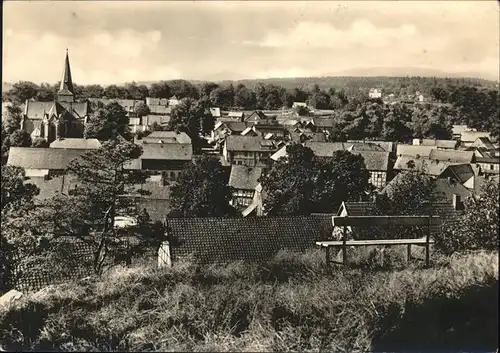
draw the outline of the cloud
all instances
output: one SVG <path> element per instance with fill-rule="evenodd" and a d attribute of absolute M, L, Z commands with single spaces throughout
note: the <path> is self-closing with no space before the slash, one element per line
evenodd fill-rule
<path fill-rule="evenodd" d="M 262 46 L 296 48 L 312 47 L 319 48 L 340 48 L 344 49 L 358 46 L 375 47 L 382 47 L 397 44 L 402 41 L 414 41 L 418 34 L 416 27 L 411 24 L 406 24 L 393 28 L 381 28 L 375 27 L 368 19 L 360 19 L 353 22 L 349 28 L 345 30 L 335 28 L 332 23 L 324 22 L 301 22 L 295 27 L 285 33 L 274 31 L 268 34 L 264 40 L 260 43 Z"/>

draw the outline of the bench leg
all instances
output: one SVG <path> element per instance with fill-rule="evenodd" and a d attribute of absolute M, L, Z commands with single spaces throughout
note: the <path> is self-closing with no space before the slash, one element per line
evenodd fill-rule
<path fill-rule="evenodd" d="M 408 244 L 407 247 L 407 262 L 410 262 L 411 260 L 411 244 Z"/>

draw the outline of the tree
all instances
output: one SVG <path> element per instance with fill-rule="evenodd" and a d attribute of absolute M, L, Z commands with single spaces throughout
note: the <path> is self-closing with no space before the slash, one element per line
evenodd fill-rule
<path fill-rule="evenodd" d="M 445 224 L 443 231 L 435 235 L 436 248 L 446 254 L 451 254 L 455 252 L 482 250 L 496 251 L 499 247 L 499 216 L 498 211 L 500 207 L 499 200 L 500 196 L 498 183 L 489 180 L 483 187 L 479 196 L 466 199 L 464 203 L 465 209 L 464 213 L 455 220 Z"/>
<path fill-rule="evenodd" d="M 86 138 L 96 138 L 102 141 L 116 138 L 120 135 L 128 139 L 131 135 L 128 125 L 128 119 L 127 114 L 123 107 L 116 102 L 112 102 L 98 109 L 91 116 L 87 124 L 86 123 L 84 134 Z"/>
<path fill-rule="evenodd" d="M 30 147 L 32 143 L 30 135 L 25 131 L 23 130 L 15 130 L 8 138 L 10 147 Z"/>
<path fill-rule="evenodd" d="M 103 87 L 100 85 L 87 85 L 82 87 L 82 98 L 101 98 L 105 95 L 105 91 Z"/>
<path fill-rule="evenodd" d="M 135 105 L 134 110 L 138 117 L 140 118 L 149 114 L 150 112 L 150 110 L 148 106 L 143 102 L 139 102 L 139 103 Z"/>
<path fill-rule="evenodd" d="M 53 89 L 55 88 L 49 84 L 45 83 L 42 83 L 38 90 L 36 97 L 38 101 L 46 101 L 44 102 L 54 101 L 56 94 L 57 90 Z"/>
<path fill-rule="evenodd" d="M 183 98 L 180 103 L 172 109 L 171 118 L 167 126 L 168 130 L 171 130 L 179 132 L 185 132 L 192 140 L 194 150 L 198 151 L 200 135 L 208 134 L 213 129 L 215 122 L 214 117 L 206 111 L 206 110 L 200 102 L 190 98 Z"/>
<path fill-rule="evenodd" d="M 170 93 L 175 96 L 179 99 L 186 98 L 199 99 L 199 93 L 195 86 L 188 81 L 184 80 L 172 80 L 167 82 L 170 88 Z"/>
<path fill-rule="evenodd" d="M 23 168 L 19 167 L 2 165 L 1 170 L 1 200 L 2 218 L 12 210 L 17 210 L 27 204 L 32 202 L 34 196 L 38 195 L 39 189 L 35 185 L 25 182 L 25 172 Z"/>
<path fill-rule="evenodd" d="M 234 105 L 240 108 L 247 109 L 253 109 L 255 108 L 256 100 L 255 93 L 250 90 L 242 84 L 239 84 L 236 88 L 235 92 L 234 101 Z"/>
<path fill-rule="evenodd" d="M 265 212 L 269 215 L 307 215 L 314 212 L 336 212 L 341 202 L 353 199 L 357 200 L 368 187 L 369 174 L 361 157 L 354 155 L 347 151 L 336 151 L 333 156 L 328 158 L 317 158 L 310 149 L 299 144 L 291 144 L 286 147 L 288 156 L 280 159 L 274 163 L 269 173 L 261 178 L 260 182 L 267 195 L 264 206 Z"/>
<path fill-rule="evenodd" d="M 217 217 L 234 216 L 238 213 L 229 203 L 232 197 L 232 190 L 227 184 L 227 176 L 218 158 L 206 155 L 202 155 L 194 160 L 188 167 L 181 172 L 177 181 L 171 188 L 171 206 L 170 217 Z"/>
<path fill-rule="evenodd" d="M 411 170 L 398 175 L 376 198 L 376 206 L 375 213 L 379 215 L 428 215 L 434 213 L 433 206 L 436 202 L 442 201 L 442 196 L 435 192 L 435 184 L 432 178 L 421 171 Z M 405 226 L 391 226 L 389 227 L 373 227 L 358 231 L 359 238 L 370 239 L 415 238 L 417 233 L 423 237 L 428 230 L 427 227 L 415 226 L 411 227 Z"/>
<path fill-rule="evenodd" d="M 108 86 L 104 89 L 104 93 L 107 98 L 112 99 L 126 99 L 127 95 L 127 92 L 124 87 L 121 87 L 114 84 Z"/>
<path fill-rule="evenodd" d="M 150 88 L 149 91 L 149 95 L 150 93 L 151 97 L 158 98 L 169 98 L 172 96 L 171 89 L 167 82 L 163 81 L 158 82 L 160 83 L 153 83 Z"/>
<path fill-rule="evenodd" d="M 114 220 L 117 215 L 135 215 L 135 207 L 132 199 L 126 196 L 132 192 L 133 186 L 144 182 L 147 175 L 141 172 L 124 170 L 124 165 L 129 161 L 139 158 L 142 153 L 142 148 L 121 138 L 105 141 L 99 149 L 90 151 L 70 162 L 66 172 L 77 177 L 78 187 L 71 191 L 65 202 L 70 203 L 75 210 L 82 210 L 77 214 L 72 214 L 71 223 L 74 228 L 83 229 L 84 239 L 90 239 L 95 246 L 93 266 L 96 273 L 100 272 L 107 256 L 119 236 L 114 226 Z"/>
<path fill-rule="evenodd" d="M 13 85 L 12 89 L 8 93 L 11 98 L 13 102 L 21 104 L 27 100 L 36 97 L 39 89 L 38 85 L 34 83 L 27 81 L 19 81 Z"/>

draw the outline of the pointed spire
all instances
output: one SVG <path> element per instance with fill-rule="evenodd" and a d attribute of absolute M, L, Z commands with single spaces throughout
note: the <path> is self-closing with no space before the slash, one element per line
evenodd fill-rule
<path fill-rule="evenodd" d="M 63 77 L 61 81 L 60 87 L 60 91 L 63 91 L 67 90 L 71 92 L 72 93 L 74 93 L 72 80 L 70 67 L 68 50 L 66 47 L 66 54 L 64 70 Z"/>

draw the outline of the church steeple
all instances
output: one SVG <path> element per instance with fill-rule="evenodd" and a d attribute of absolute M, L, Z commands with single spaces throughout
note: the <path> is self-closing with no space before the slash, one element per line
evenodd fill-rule
<path fill-rule="evenodd" d="M 68 51 L 66 48 L 66 54 L 64 70 L 62 79 L 60 84 L 60 88 L 57 94 L 57 100 L 61 102 L 74 102 L 74 92 L 71 74 L 69 59 Z"/>

